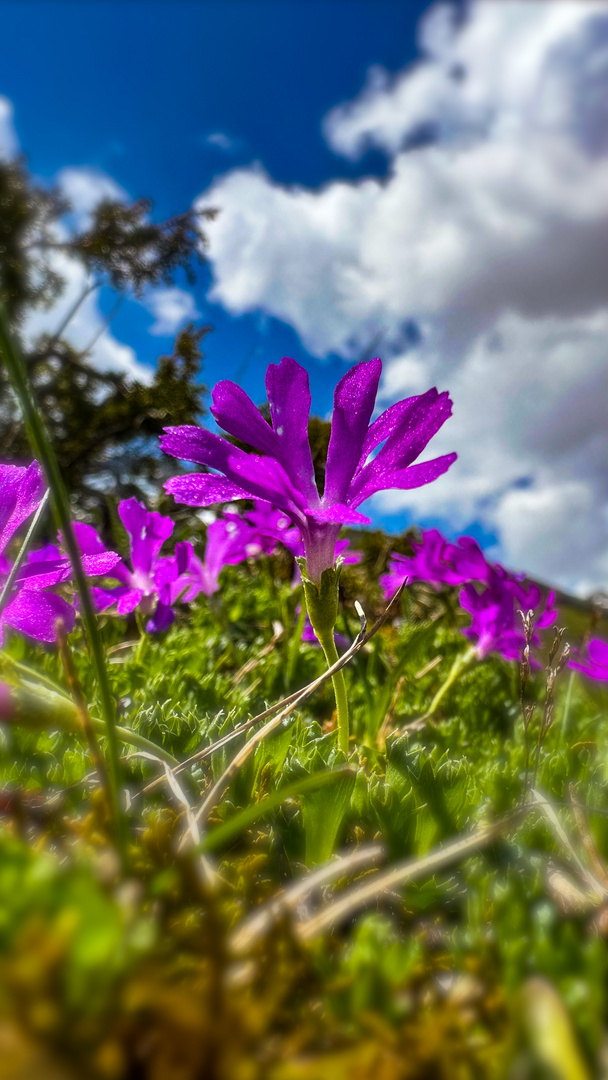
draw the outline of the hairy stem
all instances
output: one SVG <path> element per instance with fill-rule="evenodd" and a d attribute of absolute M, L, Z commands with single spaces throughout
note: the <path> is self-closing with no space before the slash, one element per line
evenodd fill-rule
<path fill-rule="evenodd" d="M 332 676 L 332 681 L 336 703 L 338 730 L 338 746 L 347 755 L 349 747 L 349 711 L 346 685 L 343 670 L 338 670 Z M 339 659 L 333 631 L 321 635 L 317 634 L 329 667 L 333 666 Z"/>

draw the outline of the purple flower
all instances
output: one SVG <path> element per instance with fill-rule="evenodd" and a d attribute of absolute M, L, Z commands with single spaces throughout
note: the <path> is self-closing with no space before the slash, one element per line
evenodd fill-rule
<path fill-rule="evenodd" d="M 555 594 L 549 593 L 545 607 L 541 603 L 541 593 L 538 586 L 519 575 L 511 574 L 498 564 L 489 563 L 475 540 L 467 536 L 460 537 L 456 543 L 449 543 L 436 529 L 423 532 L 421 543 L 413 543 L 414 555 L 409 557 L 393 553 L 388 572 L 380 580 L 388 599 L 406 579 L 413 581 L 425 581 L 433 585 L 464 585 L 459 597 L 462 608 L 472 616 L 471 626 L 461 632 L 476 643 L 476 653 L 480 659 L 492 652 L 497 652 L 507 659 L 518 659 L 525 643 L 519 610 L 536 612 L 535 627 L 537 631 L 555 622 L 557 611 L 552 607 Z M 539 639 L 535 633 L 532 644 L 539 645 Z M 473 584 L 485 586 L 480 590 Z"/>
<path fill-rule="evenodd" d="M 274 554 L 278 543 L 282 544 L 295 559 L 305 556 L 304 543 L 299 528 L 292 524 L 288 516 L 265 501 L 255 500 L 253 509 L 244 512 L 244 518 L 255 526 L 264 554 Z M 362 555 L 357 550 L 349 550 L 349 540 L 336 540 L 335 549 L 335 556 L 341 556 L 343 564 L 352 564 L 360 561 Z M 296 560 L 292 584 L 297 585 L 301 579 L 300 569 Z"/>
<path fill-rule="evenodd" d="M 56 584 L 59 579 L 57 571 L 43 574 L 29 571 L 31 562 L 21 568 L 14 586 L 14 591 L 0 615 L 0 641 L 3 636 L 3 628 L 5 624 L 39 641 L 51 642 L 56 640 L 56 622 L 62 618 L 68 632 L 73 627 L 75 615 L 73 608 L 62 598 L 44 590 L 45 586 Z M 0 465 L 0 589 L 4 584 L 11 568 L 11 564 L 4 554 L 4 550 L 16 531 L 39 506 L 45 490 L 44 478 L 40 466 L 35 461 L 28 468 L 11 465 Z"/>
<path fill-rule="evenodd" d="M 436 586 L 443 584 L 453 586 L 472 581 L 487 582 L 492 569 L 485 559 L 480 547 L 472 537 L 464 536 L 459 538 L 456 544 L 450 543 L 435 528 L 422 533 L 421 543 L 412 542 L 414 554 L 410 557 L 394 552 L 389 563 L 389 572 L 380 578 L 380 583 L 388 600 L 406 579 L 410 581 L 424 581 Z"/>
<path fill-rule="evenodd" d="M 111 576 L 119 581 L 120 585 L 110 588 L 96 588 L 92 590 L 97 609 L 104 610 L 116 604 L 116 614 L 126 615 L 137 609 L 144 615 L 151 616 L 146 628 L 152 631 L 164 629 L 173 621 L 174 616 L 171 607 L 171 586 L 176 580 L 176 556 L 167 557 L 160 556 L 161 545 L 171 536 L 174 525 L 173 521 L 157 512 L 151 512 L 133 497 L 119 504 L 118 513 L 129 537 L 131 553 L 131 569 L 119 559 L 111 569 Z M 96 531 L 89 525 L 77 524 L 73 527 L 84 558 L 108 554 Z M 184 565 L 187 559 L 181 558 Z"/>
<path fill-rule="evenodd" d="M 603 681 L 608 681 L 608 643 L 595 638 L 589 641 L 587 645 L 587 657 L 586 662 L 580 662 L 573 659 L 569 661 L 569 667 L 581 671 L 594 680 Z"/>
<path fill-rule="evenodd" d="M 409 489 L 431 482 L 447 470 L 457 455 L 451 454 L 423 463 L 413 464 L 452 411 L 448 395 L 435 390 L 394 404 L 370 424 L 381 372 L 379 358 L 353 366 L 335 388 L 332 427 L 327 459 L 324 493 L 318 495 L 307 429 L 311 402 L 307 372 L 294 359 L 284 358 L 279 365 L 270 365 L 265 380 L 272 424 L 268 424 L 248 396 L 236 383 L 221 381 L 213 391 L 212 415 L 227 433 L 259 451 L 249 455 L 217 435 L 195 426 L 168 428 L 160 443 L 167 454 L 211 468 L 215 472 L 173 477 L 165 486 L 178 502 L 199 506 L 245 498 L 264 499 L 283 512 L 301 532 L 309 578 L 318 584 L 324 570 L 333 566 L 337 539 L 342 524 L 369 524 L 369 519 L 356 508 L 374 493 L 389 488 Z"/>
<path fill-rule="evenodd" d="M 219 518 L 208 526 L 204 559 L 202 563 L 191 549 L 187 567 L 181 577 L 182 582 L 191 581 L 192 587 L 208 596 L 218 590 L 220 572 L 226 565 L 235 565 L 251 557 L 255 557 L 264 551 L 263 539 L 256 528 L 236 514 L 228 513 L 223 518 Z M 194 598 L 191 592 L 183 598 L 188 600 Z"/>
<path fill-rule="evenodd" d="M 509 661 L 519 659 L 525 644 L 525 639 L 519 611 L 533 610 L 536 614 L 535 621 L 535 631 L 552 625 L 558 612 L 553 608 L 554 594 L 550 592 L 543 607 L 540 590 L 535 583 L 527 582 L 507 573 L 501 566 L 491 567 L 491 574 L 485 587 L 479 593 L 471 583 L 465 585 L 460 594 L 460 604 L 472 617 L 471 626 L 462 630 L 464 635 L 476 643 L 476 654 L 481 660 L 491 652 L 497 652 Z M 532 645 L 539 646 L 540 640 L 535 632 L 532 638 Z"/>
<path fill-rule="evenodd" d="M 277 544 L 281 543 L 294 557 L 304 556 L 304 548 L 300 531 L 291 521 L 290 517 L 264 500 L 254 500 L 254 508 L 244 512 L 243 518 L 254 527 L 264 554 L 273 554 L 276 550 Z"/>

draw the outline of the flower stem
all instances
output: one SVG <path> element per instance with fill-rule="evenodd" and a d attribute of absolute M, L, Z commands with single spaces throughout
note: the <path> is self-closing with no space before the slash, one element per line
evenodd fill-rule
<path fill-rule="evenodd" d="M 349 711 L 347 691 L 343 671 L 339 670 L 332 677 L 332 681 L 336 703 L 338 730 L 338 746 L 347 755 L 349 748 Z M 336 648 L 333 631 L 328 634 L 317 635 L 326 658 L 329 668 L 340 659 Z"/>
<path fill-rule="evenodd" d="M 293 633 L 289 642 L 288 651 L 286 673 L 286 687 L 289 688 L 293 678 L 297 657 L 301 647 L 301 640 L 306 618 L 306 607 L 303 601 L 300 606 L 300 611 L 294 626 Z"/>
<path fill-rule="evenodd" d="M 323 650 L 330 668 L 339 658 L 335 645 L 334 630 L 338 613 L 339 587 L 339 577 L 342 563 L 340 558 L 335 565 L 324 570 L 319 582 L 314 582 L 308 577 L 306 561 L 299 559 L 307 611 L 316 636 Z M 349 714 L 347 692 L 343 673 L 340 669 L 332 678 L 338 721 L 338 741 L 341 750 L 348 754 L 349 738 Z"/>
<path fill-rule="evenodd" d="M 116 711 L 106 668 L 104 649 L 88 584 L 71 521 L 69 500 L 55 453 L 35 403 L 26 367 L 20 351 L 9 329 L 6 313 L 0 303 L 0 354 L 4 362 L 20 404 L 33 452 L 43 465 L 51 493 L 54 512 L 69 556 L 80 598 L 82 618 L 86 628 L 98 688 L 108 747 L 108 777 L 112 815 L 118 847 L 124 858 L 126 844 L 126 821 L 123 815 L 119 797 L 119 746 L 116 728 Z"/>

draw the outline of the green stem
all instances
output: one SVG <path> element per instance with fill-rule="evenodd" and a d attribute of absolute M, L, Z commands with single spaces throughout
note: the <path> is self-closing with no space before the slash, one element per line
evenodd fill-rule
<path fill-rule="evenodd" d="M 329 666 L 333 666 L 339 659 L 335 644 L 334 629 L 338 614 L 339 588 L 339 578 L 342 560 L 338 559 L 335 565 L 322 571 L 320 581 L 314 582 L 308 578 L 306 560 L 297 558 L 302 574 L 302 581 L 307 611 L 316 636 L 322 647 Z M 341 750 L 348 754 L 349 740 L 349 714 L 347 692 L 343 673 L 340 669 L 332 677 L 338 721 L 338 743 Z"/>
<path fill-rule="evenodd" d="M 23 358 L 9 329 L 5 309 L 0 304 L 0 354 L 4 361 L 20 405 L 33 452 L 43 465 L 51 492 L 54 512 L 71 564 L 75 581 L 80 597 L 81 613 L 88 637 L 99 694 L 109 757 L 108 774 L 112 813 L 118 846 L 124 857 L 126 844 L 126 822 L 119 801 L 119 747 L 116 725 L 116 712 L 105 662 L 105 654 L 88 583 L 82 564 L 70 517 L 69 500 L 56 456 L 34 401 L 29 379 Z"/>
<path fill-rule="evenodd" d="M 338 744 L 343 753 L 348 754 L 349 746 L 349 711 L 346 685 L 343 670 L 338 670 L 332 677 L 332 681 L 336 703 L 338 730 Z M 323 649 L 329 668 L 339 660 L 333 631 L 320 635 L 317 631 L 317 636 Z"/>
<path fill-rule="evenodd" d="M 424 715 L 423 719 L 427 719 L 434 715 L 441 701 L 447 692 L 462 672 L 470 663 L 475 658 L 475 649 L 471 648 L 464 653 L 457 656 L 454 662 L 447 678 L 435 695 L 428 710 Z"/>
<path fill-rule="evenodd" d="M 286 675 L 286 685 L 288 689 L 291 685 L 298 654 L 300 650 L 302 634 L 304 627 L 306 616 L 306 606 L 302 595 L 302 601 L 300 606 L 300 610 L 289 644 Z"/>

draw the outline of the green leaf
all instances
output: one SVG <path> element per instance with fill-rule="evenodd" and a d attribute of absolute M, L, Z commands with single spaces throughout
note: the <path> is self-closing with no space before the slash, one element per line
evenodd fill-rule
<path fill-rule="evenodd" d="M 264 817 L 288 799 L 295 798 L 314 791 L 317 795 L 321 793 L 318 789 L 322 790 L 337 784 L 339 788 L 347 780 L 349 795 L 355 778 L 354 770 L 346 768 L 309 776 L 303 776 L 296 782 L 282 788 L 253 805 L 249 806 L 206 835 L 199 846 L 198 850 L 208 852 L 224 845 L 256 821 Z M 306 804 L 303 804 L 303 816 Z"/>
<path fill-rule="evenodd" d="M 332 854 L 337 835 L 350 801 L 355 782 L 355 772 L 344 770 L 337 784 L 316 791 L 303 800 L 302 813 L 306 842 L 305 860 L 309 866 L 327 861 Z"/>

